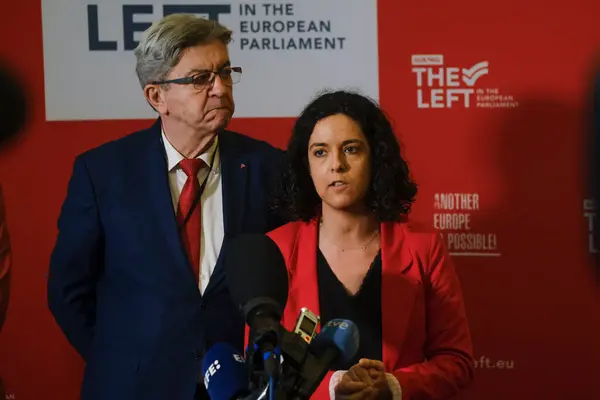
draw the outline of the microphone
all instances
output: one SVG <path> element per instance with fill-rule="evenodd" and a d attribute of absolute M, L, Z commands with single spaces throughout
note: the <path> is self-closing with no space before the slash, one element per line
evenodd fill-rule
<path fill-rule="evenodd" d="M 231 345 L 224 343 L 215 343 L 209 350 L 204 357 L 202 365 L 202 371 L 204 379 L 204 385 L 207 390 L 211 400 L 230 400 L 239 398 L 247 395 L 248 387 L 248 378 L 243 357 Z"/>
<path fill-rule="evenodd" d="M 338 370 L 355 356 L 359 348 L 360 340 L 359 330 L 355 323 L 349 320 L 339 319 L 333 319 L 326 324 L 318 335 L 312 340 L 310 348 L 322 361 L 328 365 L 330 370 Z"/>
<path fill-rule="evenodd" d="M 339 319 L 335 319 L 330 321 L 324 326 L 319 334 L 313 339 L 308 347 L 309 353 L 307 358 L 303 364 L 301 372 L 302 379 L 296 390 L 300 398 L 308 399 L 316 390 L 329 371 L 342 369 L 342 365 L 352 359 L 358 351 L 360 339 L 359 331 L 355 323 L 349 320 Z"/>
<path fill-rule="evenodd" d="M 282 329 L 280 322 L 287 299 L 288 293 L 288 277 L 284 258 L 276 244 L 267 235 L 257 234 L 245 234 L 237 237 L 230 242 L 224 254 L 224 262 L 226 274 L 226 281 L 233 300 L 241 309 L 246 321 L 250 328 L 250 339 L 247 357 L 250 362 L 255 360 L 254 354 L 256 350 L 262 354 L 264 363 L 264 370 L 270 378 L 275 378 L 279 368 L 279 346 L 281 341 Z"/>
<path fill-rule="evenodd" d="M 288 276 L 285 260 L 278 247 L 268 236 L 260 234 L 245 234 L 237 237 L 227 244 L 224 254 L 226 280 L 233 302 L 239 306 L 250 329 L 249 343 L 246 353 L 247 376 L 250 380 L 248 390 L 254 394 L 263 391 L 259 398 L 268 394 L 270 399 L 302 400 L 310 398 L 330 369 L 340 369 L 339 365 L 350 360 L 356 355 L 359 345 L 359 330 L 352 321 L 337 319 L 331 321 L 323 327 L 321 333 L 310 340 L 319 318 L 308 310 L 303 310 L 303 314 L 311 317 L 311 324 L 300 324 L 299 332 L 288 332 L 280 323 L 288 295 Z M 284 358 L 280 364 L 280 353 Z"/>

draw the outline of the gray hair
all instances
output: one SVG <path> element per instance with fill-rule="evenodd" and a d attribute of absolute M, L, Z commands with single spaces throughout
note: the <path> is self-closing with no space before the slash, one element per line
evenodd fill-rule
<path fill-rule="evenodd" d="M 187 48 L 208 42 L 217 39 L 227 45 L 231 42 L 232 31 L 217 22 L 206 19 L 190 14 L 171 14 L 158 21 L 154 22 L 144 33 L 142 39 L 134 52 L 136 59 L 136 72 L 142 88 L 151 82 L 164 79 L 173 67 L 177 65 L 181 57 L 183 51 Z"/>

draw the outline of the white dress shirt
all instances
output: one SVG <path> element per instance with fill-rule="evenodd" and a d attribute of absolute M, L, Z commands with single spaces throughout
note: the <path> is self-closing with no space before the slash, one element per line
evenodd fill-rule
<path fill-rule="evenodd" d="M 216 264 L 224 238 L 224 226 L 221 176 L 220 171 L 221 166 L 219 153 L 217 150 L 211 171 L 199 204 L 202 212 L 202 222 L 200 256 L 200 263 L 199 290 L 203 295 Z M 162 136 L 167 157 L 168 173 L 170 187 L 174 210 L 177 212 L 180 194 L 187 179 L 187 176 L 178 164 L 184 157 L 171 145 L 163 131 Z M 197 157 L 203 160 L 207 166 L 199 171 L 198 176 L 199 184 L 202 185 L 207 176 L 210 163 L 216 148 L 218 137 L 208 150 Z"/>

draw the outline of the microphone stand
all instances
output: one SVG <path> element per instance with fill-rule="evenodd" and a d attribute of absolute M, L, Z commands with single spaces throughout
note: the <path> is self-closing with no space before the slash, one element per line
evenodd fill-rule
<path fill-rule="evenodd" d="M 280 332 L 280 345 L 270 350 L 271 346 L 267 346 L 266 352 L 261 353 L 259 343 L 263 338 L 263 334 L 268 333 L 268 329 L 262 332 L 251 330 L 246 360 L 248 366 L 251 383 L 250 389 L 252 394 L 242 400 L 308 400 L 322 379 L 322 375 L 326 374 L 326 368 L 320 373 L 315 374 L 315 368 L 320 370 L 322 366 L 316 364 L 318 358 L 309 351 L 309 346 L 301 337 L 282 328 Z M 279 363 L 282 352 L 285 364 Z"/>
<path fill-rule="evenodd" d="M 267 400 L 276 400 L 275 388 L 277 388 L 279 381 L 279 377 L 281 350 L 279 346 L 281 334 L 280 330 L 280 326 L 275 327 L 270 324 L 271 318 L 266 318 L 262 321 L 259 314 L 255 320 L 257 328 L 250 330 L 250 336 L 247 360 L 250 377 L 258 375 L 258 386 L 266 380 L 266 387 L 269 396 Z M 256 370 L 257 364 L 263 367 Z M 264 325 L 260 323 L 264 321 Z"/>
<path fill-rule="evenodd" d="M 269 400 L 275 400 L 275 388 L 277 387 L 279 375 L 280 357 L 280 351 L 278 351 L 278 348 L 271 350 L 269 349 L 263 353 L 263 359 L 265 367 L 265 372 L 268 378 Z"/>

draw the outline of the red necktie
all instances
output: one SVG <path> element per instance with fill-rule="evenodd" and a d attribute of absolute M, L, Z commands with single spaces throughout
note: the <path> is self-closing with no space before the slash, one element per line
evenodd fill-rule
<path fill-rule="evenodd" d="M 181 232 L 181 238 L 194 272 L 197 283 L 199 281 L 200 259 L 201 229 L 202 216 L 201 207 L 201 202 L 198 201 Z M 206 165 L 202 159 L 185 159 L 178 163 L 187 176 L 187 180 L 184 185 L 180 195 L 177 216 L 178 221 L 181 226 L 193 205 L 193 203 L 200 189 L 200 185 L 197 177 L 199 170 Z"/>

